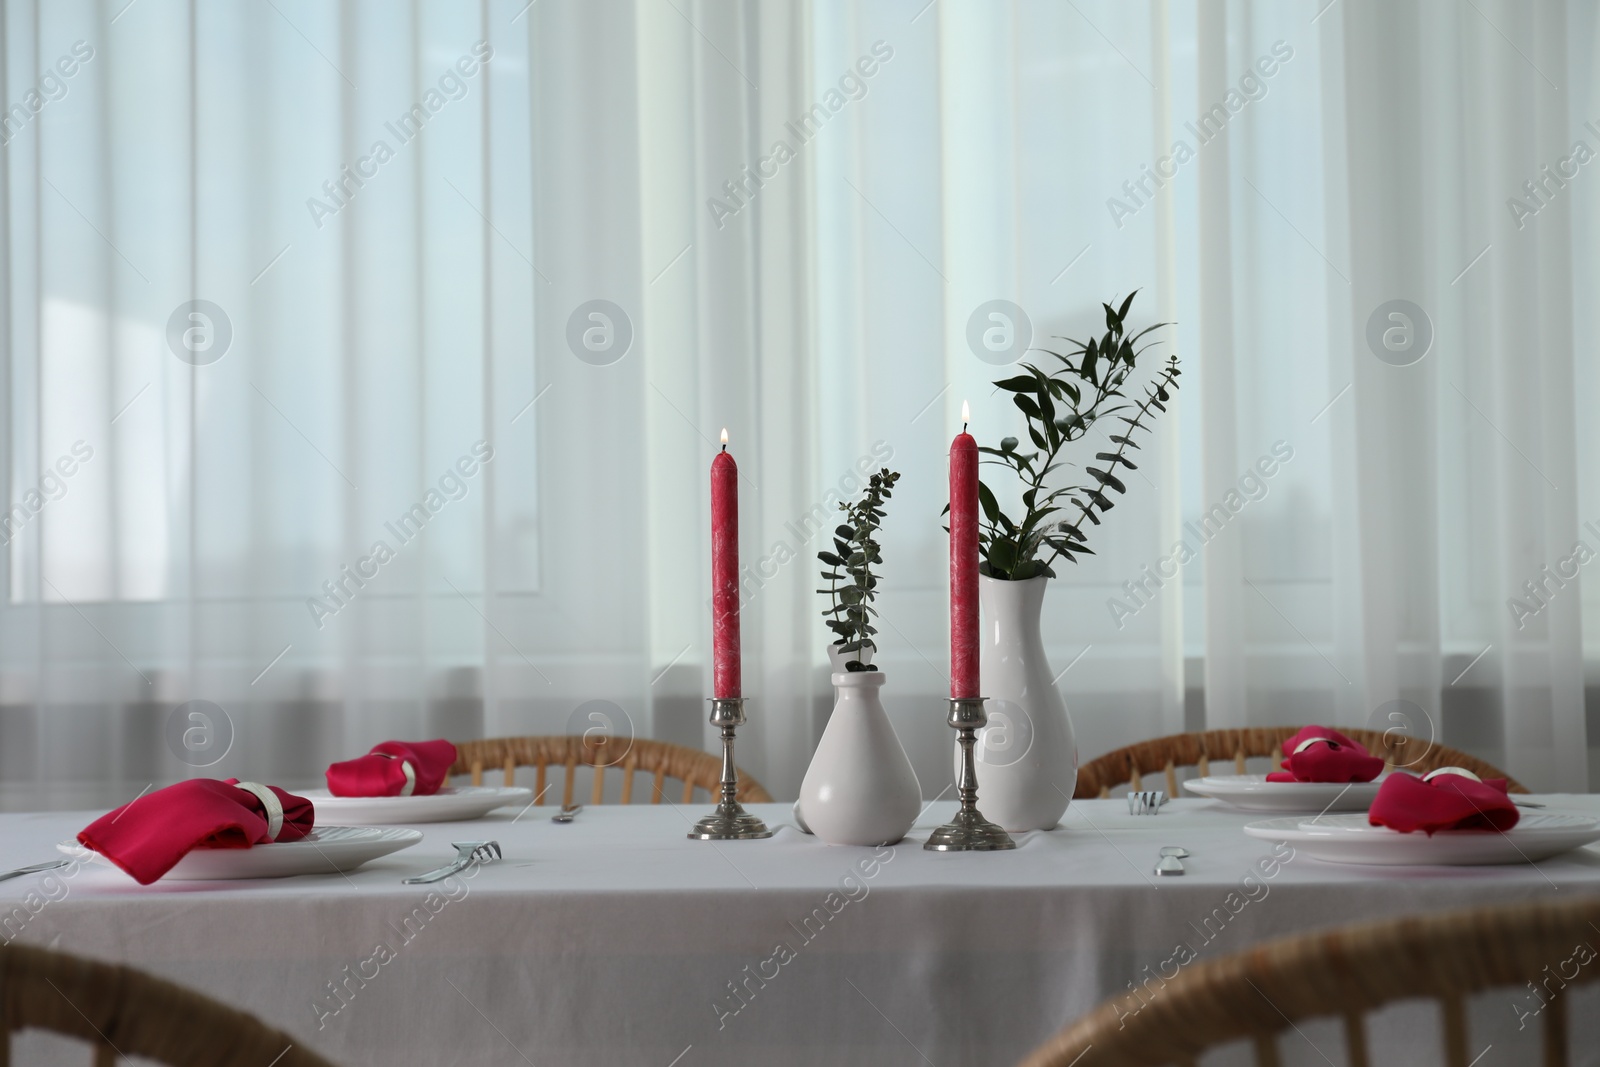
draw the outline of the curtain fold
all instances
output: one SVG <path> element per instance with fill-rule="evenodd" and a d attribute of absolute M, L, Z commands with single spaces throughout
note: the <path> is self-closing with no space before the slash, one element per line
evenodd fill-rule
<path fill-rule="evenodd" d="M 1583 579 L 1600 550 L 1593 303 L 1600 126 L 1596 3 L 1439 0 L 1175 4 L 646 0 L 231 4 L 19 2 L 4 5 L 3 251 L 3 601 L 0 605 L 0 807 L 102 806 L 187 774 L 227 774 L 307 785 L 325 765 L 384 738 L 607 730 L 709 747 L 709 464 L 724 426 L 741 469 L 744 640 L 751 704 L 738 759 L 779 797 L 794 794 L 831 701 L 815 562 L 839 511 L 879 466 L 903 471 L 885 523 L 880 654 L 887 706 L 931 798 L 949 778 L 943 458 L 966 400 L 981 444 L 1020 433 L 1020 417 L 990 382 L 1104 321 L 1099 304 L 1136 290 L 1135 323 L 1167 323 L 1141 367 L 1177 352 L 1184 386 L 1085 560 L 1052 583 L 1044 633 L 1085 757 L 1178 728 L 1307 722 L 1403 729 L 1470 750 L 1539 788 L 1586 789 L 1592 760 L 1584 695 L 1600 600 Z M 1020 491 L 984 469 L 1007 507 Z"/>

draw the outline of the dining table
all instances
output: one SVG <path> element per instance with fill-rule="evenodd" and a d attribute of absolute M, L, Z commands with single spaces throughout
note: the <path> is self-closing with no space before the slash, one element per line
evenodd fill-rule
<path fill-rule="evenodd" d="M 1060 1027 L 1114 996 L 1131 1017 L 1185 967 L 1305 930 L 1443 909 L 1600 894 L 1600 845 L 1537 861 L 1485 867 L 1362 866 L 1324 862 L 1243 833 L 1244 824 L 1264 818 L 1208 799 L 1173 798 L 1154 814 L 1132 815 L 1124 798 L 1073 801 L 1057 829 L 1016 834 L 1014 851 L 943 853 L 922 848 L 931 830 L 953 816 L 953 800 L 929 802 L 905 841 L 878 847 L 830 846 L 799 830 L 788 804 L 748 805 L 776 831 L 769 840 L 691 841 L 687 830 L 709 805 L 592 805 L 560 824 L 549 806 L 506 808 L 474 822 L 420 824 L 421 842 L 349 872 L 244 881 L 160 881 L 142 887 L 119 871 L 92 861 L 0 883 L 0 938 L 133 965 L 248 1010 L 336 1064 L 363 1067 L 405 1065 L 834 1065 L 1011 1065 Z M 100 812 L 53 811 L 0 814 L 0 871 L 48 859 Z M 1518 1048 L 1538 1048 L 1529 991 L 1508 989 L 1471 1006 L 1474 1042 L 1492 1047 L 1482 1067 L 1520 1062 Z M 1417 1008 L 1375 1016 L 1373 1041 L 1409 1051 L 1395 1062 L 1427 1062 L 1439 1044 L 1434 1018 Z M 1337 1018 L 1285 1028 L 1284 1063 L 1343 1063 Z M 435 885 L 407 885 L 402 880 L 449 861 L 457 840 L 497 840 L 503 855 Z M 69 1062 L 47 1034 L 20 1037 L 12 1064 Z M 1600 816 L 1600 796 L 1539 795 L 1545 810 Z M 1600 1050 L 1594 1012 L 1572 1009 L 1576 1049 Z M 1155 874 L 1163 846 L 1188 852 L 1181 877 Z"/>

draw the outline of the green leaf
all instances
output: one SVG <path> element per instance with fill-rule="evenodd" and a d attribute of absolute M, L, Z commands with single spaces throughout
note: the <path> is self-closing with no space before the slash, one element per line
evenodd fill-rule
<path fill-rule="evenodd" d="M 1120 493 L 1126 493 L 1126 486 L 1117 478 L 1108 472 L 1092 467 L 1086 467 L 1086 471 L 1096 478 L 1104 485 L 1108 485 Z"/>
<path fill-rule="evenodd" d="M 1101 452 L 1096 454 L 1096 459 L 1101 459 L 1114 464 L 1121 463 L 1131 469 L 1138 470 L 1137 466 L 1120 453 L 1111 453 Z"/>
<path fill-rule="evenodd" d="M 817 554 L 819 559 L 823 562 L 835 567 L 842 565 L 842 559 L 834 553 L 824 551 Z"/>
<path fill-rule="evenodd" d="M 1128 295 L 1122 304 L 1117 314 L 1118 320 L 1125 320 L 1128 312 L 1138 291 L 1137 288 Z"/>
<path fill-rule="evenodd" d="M 990 545 L 989 560 L 992 566 L 1008 574 L 1015 568 L 1017 561 L 1017 543 L 1009 538 L 998 538 Z"/>
<path fill-rule="evenodd" d="M 988 520 L 992 524 L 998 523 L 1001 513 L 997 502 L 992 492 L 981 480 L 979 486 L 979 500 L 983 511 Z"/>
<path fill-rule="evenodd" d="M 1026 393 L 1018 393 L 1013 396 L 1013 403 L 1029 418 L 1033 420 L 1040 420 L 1042 416 L 1038 405 L 1032 396 Z"/>
<path fill-rule="evenodd" d="M 1005 453 L 1014 453 L 1019 443 L 1018 438 L 1009 436 L 1002 439 L 1001 444 L 1001 450 Z"/>
<path fill-rule="evenodd" d="M 1032 375 L 1020 375 L 1013 377 L 991 383 L 998 388 L 1014 392 L 1024 391 L 1033 392 L 1037 387 L 1037 380 Z"/>

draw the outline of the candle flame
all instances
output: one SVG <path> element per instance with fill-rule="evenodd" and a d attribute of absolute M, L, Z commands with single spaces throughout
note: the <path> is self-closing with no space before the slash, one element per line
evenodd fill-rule
<path fill-rule="evenodd" d="M 970 409 L 968 401 L 964 400 L 961 411 L 961 420 L 965 426 L 970 421 Z"/>
<path fill-rule="evenodd" d="M 720 440 L 721 446 L 725 449 L 728 443 L 728 430 L 724 427 L 721 432 L 721 436 Z"/>

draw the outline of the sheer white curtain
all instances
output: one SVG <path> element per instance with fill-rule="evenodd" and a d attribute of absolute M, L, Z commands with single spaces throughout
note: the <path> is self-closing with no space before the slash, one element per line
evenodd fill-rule
<path fill-rule="evenodd" d="M 739 760 L 779 795 L 793 795 L 828 703 L 813 569 L 834 506 L 880 464 L 904 471 L 886 526 L 883 651 L 891 710 L 932 796 L 946 778 L 943 455 L 964 398 L 983 441 L 1019 428 L 967 334 L 980 305 L 1002 299 L 1023 308 L 1035 347 L 1095 328 L 1100 302 L 1139 288 L 1135 318 L 1169 323 L 1185 386 L 1085 561 L 1047 599 L 1046 635 L 1087 756 L 1142 736 L 1203 725 L 1309 721 L 1413 725 L 1546 788 L 1586 788 L 1584 559 L 1600 550 L 1594 419 L 1594 233 L 1596 124 L 1595 4 L 1408 4 L 820 3 L 206 3 L 6 3 L 3 456 L 9 487 L 0 632 L 0 804 L 102 804 L 192 772 L 311 783 L 324 764 L 384 737 L 556 732 L 595 724 L 702 745 L 709 636 L 706 467 L 724 425 L 743 470 L 746 687 L 754 701 Z"/>

